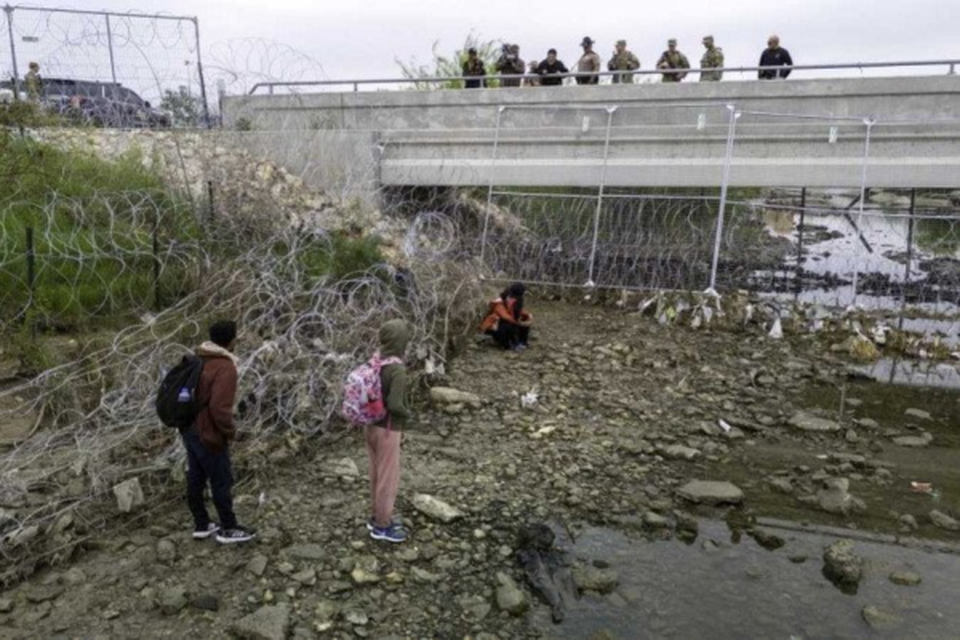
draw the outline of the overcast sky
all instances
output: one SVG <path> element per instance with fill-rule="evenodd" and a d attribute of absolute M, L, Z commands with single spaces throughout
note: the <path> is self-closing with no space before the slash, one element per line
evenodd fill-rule
<path fill-rule="evenodd" d="M 304 53 L 323 67 L 308 66 L 307 75 L 325 75 L 324 79 L 391 77 L 400 75 L 395 59 L 429 61 L 432 43 L 439 40 L 442 53 L 453 53 L 471 32 L 485 39 L 520 43 L 523 59 L 542 59 L 547 48 L 555 47 L 568 66 L 580 56 L 580 38 L 588 35 L 597 41 L 597 52 L 608 57 L 616 40 L 625 37 L 645 68 L 651 68 L 669 37 L 676 37 L 695 67 L 702 53 L 701 36 L 711 33 L 725 52 L 728 66 L 755 64 L 769 34 L 777 33 L 797 64 L 947 58 L 960 58 L 960 0 L 846 0 L 736 0 L 679 0 L 653 4 L 612 0 L 595 4 L 571 0 L 490 0 L 486 2 L 367 0 L 363 2 L 316 0 L 55 0 L 50 6 L 195 15 L 199 18 L 206 64 L 250 64 L 236 61 L 238 42 L 252 37 L 286 45 Z M 268 47 L 264 55 L 275 55 L 288 66 L 301 66 L 305 63 Z"/>

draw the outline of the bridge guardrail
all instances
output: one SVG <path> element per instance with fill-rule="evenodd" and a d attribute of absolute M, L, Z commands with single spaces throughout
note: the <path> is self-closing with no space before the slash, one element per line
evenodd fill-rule
<path fill-rule="evenodd" d="M 947 75 L 956 75 L 956 70 L 960 63 L 960 59 L 944 59 L 939 60 L 877 62 L 842 63 L 782 66 L 756 66 L 722 67 L 718 69 L 726 73 L 738 73 L 788 70 L 795 71 L 889 69 L 916 67 L 947 67 Z M 271 94 L 278 88 L 352 86 L 354 92 L 358 92 L 361 85 L 383 85 L 440 84 L 464 80 L 463 76 L 444 76 L 446 77 L 357 79 L 277 82 L 258 82 L 250 90 L 248 95 L 255 95 L 259 89 L 265 89 Z M 625 75 L 638 76 L 652 76 L 709 72 L 716 72 L 718 68 L 693 68 L 689 69 L 639 69 L 628 72 L 620 71 L 610 71 L 590 73 L 572 72 L 564 74 L 551 74 L 551 77 L 569 78 L 586 77 L 595 77 L 600 78 Z M 529 80 L 542 78 L 537 74 L 514 74 L 510 75 L 489 75 L 483 77 L 490 79 L 512 79 Z"/>

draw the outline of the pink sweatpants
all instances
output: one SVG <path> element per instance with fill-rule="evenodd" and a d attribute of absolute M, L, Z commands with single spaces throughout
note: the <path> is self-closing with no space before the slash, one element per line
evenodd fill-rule
<path fill-rule="evenodd" d="M 378 526 L 385 527 L 391 523 L 400 479 L 400 448 L 402 432 L 377 426 L 366 426 L 366 442 L 369 459 L 369 470 L 373 516 Z"/>

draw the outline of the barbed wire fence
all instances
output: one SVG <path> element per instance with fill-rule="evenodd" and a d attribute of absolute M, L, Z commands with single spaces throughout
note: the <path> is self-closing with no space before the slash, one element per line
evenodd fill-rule
<path fill-rule="evenodd" d="M 0 29 L 5 41 L 0 48 L 0 78 L 10 82 L 17 97 L 27 97 L 27 88 L 24 80 L 31 62 L 38 63 L 49 95 L 62 90 L 69 99 L 71 92 L 88 97 L 108 98 L 115 101 L 132 102 L 134 98 L 102 89 L 103 85 L 119 85 L 132 91 L 154 108 L 172 100 L 191 103 L 198 114 L 195 122 L 184 123 L 195 126 L 208 122 L 209 106 L 201 50 L 199 22 L 196 17 L 66 9 L 5 4 L 0 13 Z M 88 83 L 86 87 L 77 87 L 77 81 Z"/>
<path fill-rule="evenodd" d="M 324 122 L 292 128 L 150 134 L 154 147 L 145 149 L 181 200 L 146 192 L 102 193 L 82 202 L 53 194 L 19 225 L 0 225 L 0 316 L 12 329 L 29 332 L 114 321 L 81 343 L 57 342 L 67 361 L 0 386 L 0 425 L 10 449 L 0 456 L 0 581 L 14 581 L 41 565 L 66 558 L 116 516 L 116 507 L 106 500 L 121 482 L 136 481 L 156 505 L 182 474 L 182 452 L 172 435 L 157 424 L 152 404 L 160 373 L 202 337 L 208 323 L 218 317 L 236 317 L 242 326 L 240 412 L 245 437 L 244 462 L 250 469 L 328 428 L 336 411 L 342 376 L 368 352 L 383 319 L 404 316 L 415 326 L 414 357 L 426 375 L 442 370 L 452 340 L 475 327 L 477 305 L 485 295 L 481 274 L 492 280 L 518 280 L 571 287 L 670 291 L 737 290 L 790 295 L 841 307 L 876 291 L 917 304 L 957 304 L 960 282 L 955 266 L 960 224 L 954 208 L 919 201 L 880 206 L 848 195 L 786 191 L 748 197 L 741 192 L 647 193 L 606 186 L 528 190 L 491 184 L 468 192 L 417 190 L 398 196 L 379 186 L 377 175 L 393 144 L 366 131 L 344 131 Z M 366 234 L 387 238 L 382 262 L 359 271 L 331 269 L 339 238 Z M 99 153 L 114 157 L 143 141 L 135 132 L 97 131 Z M 392 201 L 395 216 L 380 215 L 359 194 Z M 883 259 L 887 278 L 875 279 L 863 256 Z M 30 132 L 49 141 L 57 132 Z M 583 113 L 573 113 L 572 126 L 579 126 Z M 250 71 L 235 72 L 241 85 Z"/>
<path fill-rule="evenodd" d="M 678 189 L 671 195 L 652 189 L 612 188 L 606 185 L 609 139 L 637 133 L 638 127 L 618 124 L 619 107 L 611 106 L 605 128 L 602 106 L 501 107 L 493 134 L 491 167 L 521 163 L 527 150 L 515 142 L 524 139 L 531 118 L 518 125 L 509 119 L 511 112 L 549 111 L 551 127 L 573 131 L 582 144 L 593 134 L 593 145 L 577 151 L 578 159 L 593 161 L 574 177 L 580 185 L 594 181 L 595 187 L 522 189 L 498 186 L 502 176 L 492 169 L 486 191 L 489 212 L 498 206 L 517 215 L 524 231 L 506 236 L 482 235 L 480 259 L 500 279 L 569 287 L 683 291 L 715 290 L 721 294 L 741 290 L 842 309 L 855 305 L 875 309 L 909 308 L 912 312 L 960 314 L 960 202 L 947 191 L 900 190 L 870 194 L 868 169 L 869 129 L 868 118 L 761 113 L 730 108 L 738 126 L 720 138 L 728 141 L 722 184 L 727 185 L 740 160 L 748 166 L 764 154 L 768 137 L 822 135 L 824 145 L 837 146 L 836 155 L 859 153 L 860 163 L 841 165 L 833 172 L 839 183 L 861 183 L 861 189 L 694 189 Z M 681 119 L 695 121 L 703 106 L 670 105 L 649 116 L 644 126 L 666 138 Z M 685 167 L 672 168 L 669 157 L 663 161 L 670 171 L 684 171 Z M 698 130 L 713 117 L 701 115 Z M 568 112 L 567 123 L 556 115 Z"/>

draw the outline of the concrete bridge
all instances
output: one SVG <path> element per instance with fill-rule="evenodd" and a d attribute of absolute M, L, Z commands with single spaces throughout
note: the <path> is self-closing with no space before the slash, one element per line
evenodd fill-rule
<path fill-rule="evenodd" d="M 293 154 L 282 145 L 339 145 L 343 172 L 355 163 L 372 166 L 372 186 L 409 185 L 450 186 L 536 186 L 715 187 L 723 184 L 726 167 L 729 186 L 838 187 L 960 188 L 960 75 L 932 77 L 863 78 L 705 83 L 612 85 L 468 90 L 351 92 L 231 97 L 223 101 L 224 122 L 229 128 L 245 118 L 255 131 L 258 149 L 279 156 L 293 171 L 310 153 Z"/>

